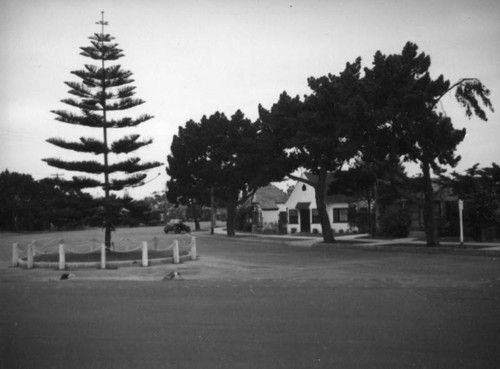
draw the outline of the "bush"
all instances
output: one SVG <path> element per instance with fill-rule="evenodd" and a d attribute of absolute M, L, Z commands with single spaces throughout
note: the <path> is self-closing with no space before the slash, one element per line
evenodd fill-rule
<path fill-rule="evenodd" d="M 279 229 L 278 224 L 277 222 L 273 222 L 269 223 L 264 223 L 263 227 L 260 232 L 260 233 L 265 234 L 278 234 Z"/>
<path fill-rule="evenodd" d="M 387 211 L 381 216 L 380 221 L 380 230 L 381 234 L 385 236 L 396 237 L 404 237 L 408 236 L 410 228 L 411 220 L 411 216 L 409 212 L 405 209 L 400 209 L 394 210 Z"/>

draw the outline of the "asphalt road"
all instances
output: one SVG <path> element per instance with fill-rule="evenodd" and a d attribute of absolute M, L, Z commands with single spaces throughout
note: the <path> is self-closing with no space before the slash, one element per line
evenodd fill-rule
<path fill-rule="evenodd" d="M 59 271 L 0 268 L 1 309 L 0 314 L 1 368 L 480 368 L 500 368 L 500 260 L 495 258 L 339 250 L 324 251 L 263 240 L 254 243 L 251 239 L 201 236 L 197 240 L 200 260 L 176 266 L 166 265 L 144 268 L 122 268 L 118 270 L 76 270 L 74 279 L 58 281 Z M 174 270 L 181 271 L 184 281 L 163 281 L 162 277 Z"/>

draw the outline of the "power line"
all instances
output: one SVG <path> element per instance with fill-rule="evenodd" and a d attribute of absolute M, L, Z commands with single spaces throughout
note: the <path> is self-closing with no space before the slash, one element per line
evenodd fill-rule
<path fill-rule="evenodd" d="M 144 184 L 146 184 L 151 182 L 155 180 L 161 176 L 161 173 L 158 173 L 157 176 L 143 183 Z"/>

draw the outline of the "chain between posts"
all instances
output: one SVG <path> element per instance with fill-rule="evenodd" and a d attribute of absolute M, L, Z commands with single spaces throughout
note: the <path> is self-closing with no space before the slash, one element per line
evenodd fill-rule
<path fill-rule="evenodd" d="M 36 242 L 34 239 L 26 248 L 23 252 L 19 246 L 19 243 L 13 243 L 12 248 L 12 267 L 19 266 L 22 254 L 26 253 L 27 268 L 34 268 L 35 256 L 38 255 L 48 254 L 46 250 L 43 252 L 36 249 Z M 90 254 L 100 250 L 101 254 L 101 268 L 106 268 L 106 251 L 102 244 L 99 246 L 88 251 L 77 251 L 72 248 L 68 249 L 67 245 L 60 238 L 58 248 L 59 259 L 58 262 L 58 267 L 61 271 L 66 268 L 66 256 L 68 253 L 81 254 Z M 173 249 L 173 262 L 177 264 L 180 262 L 180 256 L 179 252 L 180 246 L 185 247 L 190 247 L 190 252 L 191 260 L 196 260 L 197 256 L 196 251 L 196 239 L 193 235 L 190 241 L 181 245 L 178 239 L 174 239 L 170 245 L 163 249 L 158 249 L 158 240 L 155 236 L 152 240 L 154 246 L 154 250 L 158 252 L 168 251 Z M 118 252 L 122 253 L 133 252 L 142 249 L 142 265 L 146 267 L 149 263 L 148 254 L 149 245 L 148 241 L 143 241 L 141 245 L 132 249 L 122 250 L 115 250 L 112 252 Z M 85 245 L 86 243 L 80 245 Z"/>

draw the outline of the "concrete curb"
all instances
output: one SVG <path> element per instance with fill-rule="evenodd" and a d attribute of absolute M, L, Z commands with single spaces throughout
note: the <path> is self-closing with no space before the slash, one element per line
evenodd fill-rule
<path fill-rule="evenodd" d="M 345 236 L 338 238 L 338 243 L 326 245 L 322 242 L 317 242 L 309 237 L 303 237 L 293 236 L 294 240 L 291 240 L 292 236 L 287 235 L 279 236 L 274 236 L 255 234 L 245 234 L 231 239 L 237 242 L 242 242 L 249 241 L 263 243 L 268 242 L 272 237 L 275 241 L 279 241 L 281 237 L 288 238 L 285 240 L 281 240 L 280 244 L 286 244 L 290 246 L 297 246 L 301 241 L 307 244 L 306 241 L 313 242 L 310 246 L 303 246 L 318 249 L 326 249 L 337 248 L 354 249 L 366 251 L 398 252 L 430 254 L 483 256 L 492 257 L 500 257 L 500 249 L 487 249 L 487 243 L 484 248 L 462 248 L 450 246 L 446 247 L 426 247 L 424 242 L 420 243 L 416 241 L 408 241 L 411 245 L 402 246 L 400 243 L 405 243 L 405 239 L 401 239 L 397 241 L 384 242 L 362 241 L 359 243 L 342 243 L 342 239 L 351 241 L 356 239 L 360 235 Z M 226 235 L 217 232 L 213 235 L 205 235 L 210 237 L 219 236 L 223 237 Z"/>

